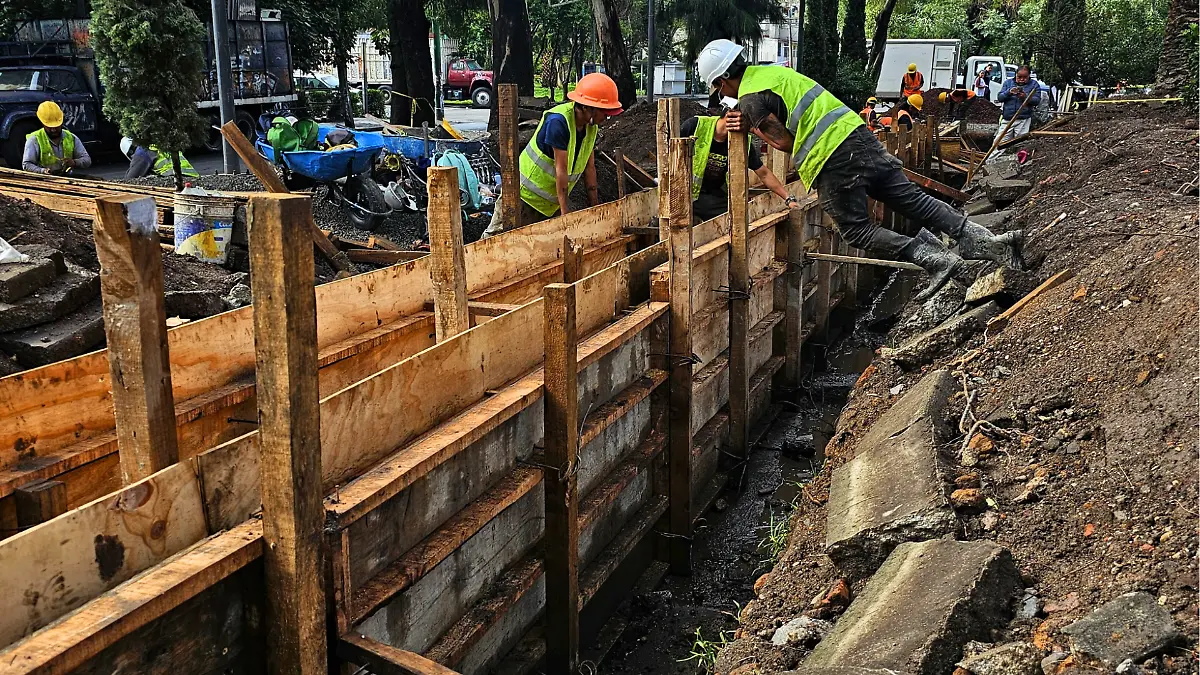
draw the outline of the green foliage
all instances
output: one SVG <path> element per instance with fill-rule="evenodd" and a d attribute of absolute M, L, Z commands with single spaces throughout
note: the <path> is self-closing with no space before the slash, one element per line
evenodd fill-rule
<path fill-rule="evenodd" d="M 483 8 L 469 8 L 464 11 L 444 18 L 438 17 L 439 24 L 445 36 L 456 39 L 460 45 L 454 55 L 476 60 L 484 69 L 491 68 L 492 50 L 491 23 L 488 11 Z M 436 3 L 432 6 L 444 10 L 442 5 Z"/>
<path fill-rule="evenodd" d="M 802 71 L 807 75 L 826 86 L 830 86 L 837 77 L 838 65 L 837 0 L 808 0 L 805 16 L 804 45 Z"/>
<path fill-rule="evenodd" d="M 702 47 L 713 39 L 726 38 L 746 45 L 763 37 L 759 21 L 779 22 L 784 18 L 781 5 L 773 0 L 675 0 L 673 11 L 687 29 L 687 36 L 683 44 L 682 55 L 685 62 L 692 63 Z"/>
<path fill-rule="evenodd" d="M 697 666 L 704 668 L 705 672 L 710 674 L 715 672 L 716 660 L 720 650 L 728 645 L 733 634 L 733 631 L 721 631 L 716 640 L 708 640 L 703 636 L 701 627 L 697 627 L 689 656 L 677 661 L 681 663 L 695 662 Z"/>
<path fill-rule="evenodd" d="M 59 18 L 85 18 L 76 16 L 77 3 L 73 0 L 4 0 L 0 5 L 0 41 L 4 40 L 16 30 L 22 22 L 31 20 Z"/>
<path fill-rule="evenodd" d="M 94 0 L 91 22 L 92 43 L 102 80 L 105 84 L 104 113 L 123 133 L 140 145 L 154 144 L 163 151 L 182 151 L 200 141 L 206 132 L 206 124 L 197 113 L 196 96 L 201 87 L 205 64 L 202 46 L 207 37 L 205 28 L 194 12 L 177 0 Z"/>
<path fill-rule="evenodd" d="M 1183 31 L 1184 42 L 1187 46 L 1186 57 L 1188 76 L 1186 84 L 1181 88 L 1180 93 L 1186 106 L 1194 112 L 1200 100 L 1200 91 L 1198 91 L 1198 83 L 1200 83 L 1200 24 L 1192 23 Z"/>
<path fill-rule="evenodd" d="M 380 0 L 273 0 L 271 6 L 280 9 L 289 28 L 293 63 L 294 68 L 299 71 L 317 71 L 324 65 L 348 60 L 358 31 L 387 26 L 385 4 Z"/>
<path fill-rule="evenodd" d="M 1087 0 L 1087 19 L 1080 68 L 1082 82 L 1104 86 L 1115 86 L 1118 81 L 1125 80 L 1131 84 L 1153 84 L 1162 48 L 1166 17 L 1164 8 L 1157 2 L 1121 0 Z"/>
<path fill-rule="evenodd" d="M 790 518 L 786 514 L 778 520 L 772 511 L 766 527 L 766 535 L 759 543 L 758 548 L 767 556 L 759 563 L 765 567 L 772 567 L 777 563 L 786 550 L 790 534 Z"/>
<path fill-rule="evenodd" d="M 866 62 L 842 60 L 837 64 L 837 77 L 826 87 L 839 99 L 852 107 L 861 104 L 868 97 L 874 94 L 876 82 L 869 77 L 865 70 Z"/>
<path fill-rule="evenodd" d="M 898 0 L 888 25 L 890 39 L 923 38 L 943 38 L 963 40 L 963 54 L 968 55 L 974 53 L 975 41 L 967 23 L 967 10 L 971 0 Z M 875 18 L 884 4 L 885 0 L 869 0 L 867 6 L 868 34 L 874 31 Z"/>

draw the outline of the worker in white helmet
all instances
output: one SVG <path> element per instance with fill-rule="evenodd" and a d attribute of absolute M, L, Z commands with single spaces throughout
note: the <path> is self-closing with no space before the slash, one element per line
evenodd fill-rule
<path fill-rule="evenodd" d="M 125 179 L 134 179 L 146 176 L 152 172 L 159 176 L 173 176 L 174 171 L 171 153 L 161 152 L 154 146 L 145 147 L 136 145 L 130 138 L 124 137 L 120 145 L 121 151 L 130 161 L 130 165 L 125 175 Z M 199 173 L 181 152 L 180 155 L 181 174 L 186 177 L 198 177 Z"/>
<path fill-rule="evenodd" d="M 831 216 L 843 238 L 851 245 L 890 258 L 900 258 L 919 265 L 931 275 L 930 284 L 916 299 L 927 299 L 964 266 L 963 258 L 992 260 L 1009 267 L 1024 269 L 1021 253 L 1024 236 L 1020 230 L 996 236 L 949 205 L 929 196 L 903 174 L 901 161 L 888 153 L 866 126 L 860 116 L 811 79 L 785 66 L 749 66 L 743 57 L 743 48 L 728 40 L 713 40 L 702 50 L 696 63 L 701 77 L 716 92 L 739 99 L 738 108 L 726 117 L 729 131 L 751 131 L 773 147 L 788 152 L 805 187 L 818 190 L 821 207 Z M 924 229 L 913 238 L 880 227 L 869 219 L 867 197 L 881 201 L 896 212 L 956 239 L 960 256 L 946 249 L 935 235 Z"/>

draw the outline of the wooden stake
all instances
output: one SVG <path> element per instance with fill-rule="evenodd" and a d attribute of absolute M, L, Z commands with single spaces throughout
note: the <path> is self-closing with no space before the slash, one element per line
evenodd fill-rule
<path fill-rule="evenodd" d="M 14 492 L 17 522 L 19 527 L 26 528 L 45 522 L 67 512 L 67 492 L 65 483 L 54 480 L 45 480 L 19 487 Z"/>
<path fill-rule="evenodd" d="M 911 159 L 909 146 L 910 138 L 910 130 L 901 124 L 897 132 L 897 154 L 905 167 L 911 166 Z"/>
<path fill-rule="evenodd" d="M 747 458 L 749 450 L 749 345 L 748 336 L 750 328 L 749 305 L 750 279 L 748 255 L 748 180 L 747 163 L 748 141 L 746 134 L 730 132 L 728 136 L 728 180 L 729 214 L 731 223 L 729 273 L 729 317 L 730 321 L 729 370 L 730 452 L 737 457 Z"/>
<path fill-rule="evenodd" d="M 547 672 L 574 674 L 577 670 L 579 650 L 578 552 L 579 536 L 578 524 L 577 461 L 579 437 L 577 338 L 576 331 L 576 287 L 572 284 L 549 284 L 544 289 L 545 398 L 544 402 L 545 488 L 545 544 L 547 663 Z"/>
<path fill-rule="evenodd" d="M 614 162 L 616 169 L 617 190 L 619 198 L 623 198 L 626 194 L 626 181 L 624 165 L 624 153 L 621 147 L 614 148 Z"/>
<path fill-rule="evenodd" d="M 807 254 L 807 258 L 824 262 L 833 262 L 862 265 L 871 265 L 901 269 L 919 271 L 924 270 L 920 266 L 907 262 L 865 257 L 831 254 L 819 252 Z"/>
<path fill-rule="evenodd" d="M 680 126 L 680 103 L 678 98 L 665 98 L 658 101 L 656 128 L 656 139 L 658 166 L 659 200 L 660 241 L 670 239 L 670 229 L 666 222 L 670 216 L 668 204 L 669 200 L 664 198 L 665 191 L 670 188 L 664 185 L 664 177 L 670 178 L 670 139 L 678 137 Z"/>
<path fill-rule="evenodd" d="M 93 228 L 96 248 L 101 268 L 101 283 L 116 430 L 122 477 L 125 484 L 136 482 L 178 461 L 175 413 L 163 298 L 162 252 L 156 227 L 156 208 L 153 198 L 124 195 L 98 198 Z"/>
<path fill-rule="evenodd" d="M 996 150 L 1018 118 L 1031 98 L 1030 96 L 1025 96 L 1019 109 L 1008 122 L 1005 126 L 1002 131 L 994 140 L 988 151 L 980 157 L 978 163 L 973 162 L 969 162 L 969 168 L 967 177 L 964 186 L 969 187 L 974 174 Z"/>
<path fill-rule="evenodd" d="M 428 213 L 430 245 L 432 260 L 432 276 L 435 299 L 435 330 L 437 343 L 470 329 L 459 186 L 456 167 L 428 167 Z"/>
<path fill-rule="evenodd" d="M 785 352 L 784 382 L 789 389 L 798 390 L 801 383 L 801 353 L 804 338 L 803 305 L 805 286 L 803 279 L 805 259 L 804 240 L 807 211 L 791 210 L 787 224 L 787 250 L 788 272 L 786 278 L 785 329 Z"/>
<path fill-rule="evenodd" d="M 516 84 L 499 84 L 497 106 L 499 121 L 498 125 L 501 178 L 501 207 L 505 230 L 520 228 L 521 208 L 519 176 L 518 119 L 518 88 Z"/>
<path fill-rule="evenodd" d="M 825 342 L 828 336 L 830 308 L 831 301 L 832 265 L 827 259 L 817 261 L 815 268 L 817 290 L 815 296 L 814 324 L 815 332 L 821 342 Z M 822 226 L 819 231 L 819 253 L 829 254 L 833 247 L 833 236 L 830 230 L 832 222 L 827 214 L 822 213 Z"/>
<path fill-rule="evenodd" d="M 583 247 L 574 243 L 568 236 L 564 235 L 563 248 L 563 282 L 567 284 L 572 284 L 583 278 L 583 259 L 584 251 Z"/>
<path fill-rule="evenodd" d="M 928 119 L 926 125 L 926 133 L 924 147 L 923 167 L 927 175 L 931 170 L 931 156 L 934 150 L 935 145 L 936 131 L 938 127 L 938 117 L 932 114 Z"/>
<path fill-rule="evenodd" d="M 670 273 L 669 352 L 670 369 L 669 440 L 670 504 L 669 510 L 671 571 L 675 574 L 691 574 L 691 558 L 692 408 L 693 365 L 690 326 L 692 316 L 691 279 L 693 241 L 692 234 L 691 165 L 694 139 L 671 139 L 669 171 L 670 190 L 665 200 L 669 208 L 670 251 L 669 268 Z"/>
<path fill-rule="evenodd" d="M 320 416 L 317 369 L 316 311 L 312 247 L 305 237 L 294 235 L 295 223 L 311 218 L 311 206 L 308 196 L 251 196 L 248 209 L 256 353 L 256 386 L 261 454 L 260 463 L 267 598 L 267 671 L 280 675 L 314 675 L 327 673 L 325 590 L 321 542 L 324 519 L 321 485 Z"/>

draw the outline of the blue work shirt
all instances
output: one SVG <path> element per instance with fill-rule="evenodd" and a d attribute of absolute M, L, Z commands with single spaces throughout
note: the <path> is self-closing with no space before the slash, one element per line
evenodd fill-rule
<path fill-rule="evenodd" d="M 555 112 L 547 115 L 545 120 L 537 134 L 536 142 L 539 150 L 549 158 L 554 159 L 554 149 L 567 151 L 570 143 L 570 131 L 564 116 Z M 584 130 L 577 129 L 577 141 L 581 140 Z M 576 159 L 582 143 L 577 143 L 575 153 Z"/>
<path fill-rule="evenodd" d="M 998 101 L 1003 103 L 1002 117 L 1006 120 L 1012 119 L 1015 114 L 1018 119 L 1026 119 L 1032 116 L 1033 112 L 1040 100 L 1041 95 L 1039 82 L 1031 77 L 1028 83 L 1020 87 L 1030 99 L 1028 103 L 1021 112 L 1017 114 L 1023 103 L 1023 99 L 1010 94 L 1011 89 L 1019 87 L 1011 77 L 1004 82 L 1002 89 L 997 98 Z"/>

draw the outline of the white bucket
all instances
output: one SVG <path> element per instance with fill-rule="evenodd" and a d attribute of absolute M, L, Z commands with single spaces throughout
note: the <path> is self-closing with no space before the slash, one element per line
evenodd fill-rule
<path fill-rule="evenodd" d="M 174 237 L 176 253 L 190 255 L 205 262 L 225 264 L 227 246 L 232 235 L 236 210 L 238 203 L 237 198 L 218 194 L 190 190 L 174 195 Z"/>

